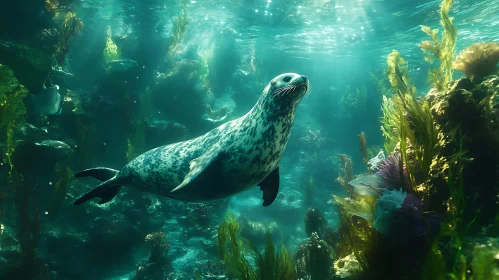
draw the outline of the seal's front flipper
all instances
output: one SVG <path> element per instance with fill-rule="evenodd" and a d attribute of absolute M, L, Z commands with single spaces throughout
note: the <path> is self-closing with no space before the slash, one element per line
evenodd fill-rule
<path fill-rule="evenodd" d="M 85 177 L 89 176 L 103 182 L 108 180 L 112 178 L 116 175 L 117 175 L 119 171 L 113 169 L 101 167 L 96 167 L 98 168 L 93 168 L 84 170 L 79 172 L 74 175 L 75 178 Z"/>
<path fill-rule="evenodd" d="M 264 206 L 268 206 L 273 203 L 278 193 L 280 181 L 279 171 L 279 167 L 278 167 L 273 171 L 262 181 L 258 184 L 258 185 L 263 192 L 263 197 L 262 197 L 264 201 L 262 205 Z"/>
<path fill-rule="evenodd" d="M 107 202 L 111 200 L 116 196 L 119 191 L 121 187 L 121 186 L 115 184 L 111 185 L 108 182 L 104 182 L 91 191 L 84 195 L 78 199 L 72 204 L 77 205 L 78 205 L 87 201 L 93 198 L 98 197 L 102 200 L 97 204 L 102 204 Z"/>
<path fill-rule="evenodd" d="M 202 178 L 203 174 L 210 174 L 211 178 L 217 178 L 217 174 L 221 174 L 221 162 L 224 157 L 224 153 L 218 149 L 214 151 L 206 153 L 190 162 L 190 170 L 188 174 L 184 178 L 183 182 L 171 191 L 171 193 L 175 192 L 187 186 L 187 185 L 200 178 Z"/>

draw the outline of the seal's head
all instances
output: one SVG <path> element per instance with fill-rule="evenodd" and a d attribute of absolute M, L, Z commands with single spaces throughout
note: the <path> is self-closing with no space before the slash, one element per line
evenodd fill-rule
<path fill-rule="evenodd" d="M 286 73 L 278 76 L 271 80 L 265 88 L 259 100 L 255 106 L 250 112 L 250 114 L 258 114 L 261 118 L 275 120 L 283 116 L 292 119 L 297 105 L 309 90 L 310 86 L 307 76 L 305 76 L 294 73 Z"/>
<path fill-rule="evenodd" d="M 305 76 L 294 73 L 286 73 L 278 76 L 271 80 L 270 84 L 269 82 L 267 93 L 273 98 L 275 102 L 282 104 L 286 104 L 293 105 L 297 104 L 305 95 L 309 89 L 309 82 L 307 77 Z"/>

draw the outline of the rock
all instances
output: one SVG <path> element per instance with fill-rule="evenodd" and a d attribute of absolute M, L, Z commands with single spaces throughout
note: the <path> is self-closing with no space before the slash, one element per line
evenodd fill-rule
<path fill-rule="evenodd" d="M 50 137 L 48 133 L 48 129 L 45 127 L 40 128 L 28 123 L 22 123 L 15 129 L 13 134 L 14 140 L 14 141 L 19 142 L 23 141 L 30 142 L 41 141 L 46 140 Z"/>
<path fill-rule="evenodd" d="M 359 263 L 355 257 L 354 254 L 352 254 L 340 259 L 339 259 L 334 262 L 334 266 L 336 275 L 339 279 L 349 279 L 349 278 L 357 275 L 361 272 L 361 268 Z"/>
<path fill-rule="evenodd" d="M 0 41 L 0 63 L 3 64 L 9 65 L 12 69 L 20 83 L 27 87 L 30 92 L 38 92 L 41 88 L 48 75 L 52 69 L 53 53 L 18 43 L 9 41 Z"/>
<path fill-rule="evenodd" d="M 37 42 L 41 47 L 43 49 L 50 52 L 55 52 L 57 49 L 57 45 L 59 41 L 59 34 L 56 28 L 46 28 L 38 31 L 35 36 L 35 39 Z"/>
<path fill-rule="evenodd" d="M 31 142 L 23 141 L 19 142 L 12 156 L 12 162 L 19 172 L 28 172 L 47 173 L 53 171 L 58 161 L 65 161 L 71 158 L 73 151 L 69 145 L 61 141 L 55 140 L 45 140 L 40 142 Z M 36 157 L 36 161 L 28 160 Z"/>

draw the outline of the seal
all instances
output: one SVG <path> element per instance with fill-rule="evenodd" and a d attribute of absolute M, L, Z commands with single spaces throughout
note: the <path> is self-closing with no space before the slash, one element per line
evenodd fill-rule
<path fill-rule="evenodd" d="M 90 176 L 103 182 L 97 187 L 75 201 L 73 205 L 78 205 L 96 197 L 100 198 L 99 205 L 112 200 L 123 186 L 131 187 L 143 191 L 183 201 L 197 202 L 214 200 L 228 197 L 258 185 L 263 192 L 263 206 L 268 206 L 274 201 L 278 193 L 280 180 L 279 171 L 279 163 L 288 141 L 297 105 L 309 90 L 309 82 L 306 76 L 293 73 L 286 73 L 278 76 L 271 80 L 252 109 L 242 117 L 228 122 L 196 138 L 189 140 L 159 147 L 143 153 L 131 161 L 119 171 L 101 167 L 84 170 L 75 174 L 76 178 Z"/>

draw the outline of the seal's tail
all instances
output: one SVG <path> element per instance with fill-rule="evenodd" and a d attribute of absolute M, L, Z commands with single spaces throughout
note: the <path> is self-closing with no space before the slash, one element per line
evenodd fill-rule
<path fill-rule="evenodd" d="M 98 167 L 100 168 L 94 168 L 81 171 L 75 174 L 75 178 L 85 177 L 89 176 L 94 178 L 103 182 L 91 191 L 76 200 L 73 204 L 78 205 L 83 203 L 93 198 L 98 197 L 102 200 L 97 204 L 102 204 L 107 202 L 113 199 L 119 191 L 121 187 L 116 181 L 115 178 L 119 171 L 113 169 Z"/>

